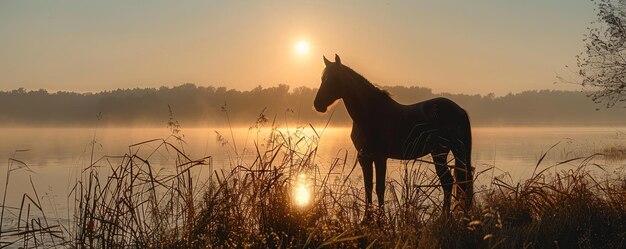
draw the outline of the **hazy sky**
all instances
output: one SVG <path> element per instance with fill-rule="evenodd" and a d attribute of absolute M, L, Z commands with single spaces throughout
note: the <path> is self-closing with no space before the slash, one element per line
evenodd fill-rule
<path fill-rule="evenodd" d="M 121 88 L 171 86 L 187 82 L 244 89 L 260 86 L 274 86 L 280 83 L 296 86 L 318 87 L 323 68 L 322 55 L 332 58 L 336 52 L 344 62 L 378 85 L 415 85 L 429 87 L 437 91 L 504 94 L 532 89 L 579 89 L 569 84 L 554 84 L 557 75 L 568 76 L 572 74 L 564 65 L 575 66 L 575 56 L 583 50 L 582 38 L 589 24 L 595 17 L 593 4 L 588 0 L 458 1 L 177 1 L 0 1 L 0 90 L 16 88 L 83 91 L 92 91 Z M 307 54 L 297 54 L 293 46 L 302 39 L 311 45 Z"/>

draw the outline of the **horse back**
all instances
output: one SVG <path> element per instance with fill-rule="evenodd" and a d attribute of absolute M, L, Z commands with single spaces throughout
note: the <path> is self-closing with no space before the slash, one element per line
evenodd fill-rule
<path fill-rule="evenodd" d="M 467 118 L 466 112 L 457 104 L 452 100 L 442 97 L 438 97 L 407 106 L 405 110 L 405 115 L 406 119 L 405 122 L 410 123 L 414 122 L 419 123 L 427 123 L 433 125 L 442 125 L 459 122 Z"/>
<path fill-rule="evenodd" d="M 452 128 L 457 124 L 466 123 L 467 116 L 464 110 L 454 102 L 446 98 L 441 97 L 432 99 L 409 105 L 402 105 L 398 104 L 393 106 L 387 107 L 383 110 L 376 110 L 378 113 L 377 118 L 362 123 L 354 122 L 351 137 L 356 149 L 361 152 L 368 153 L 376 156 L 396 158 L 407 156 L 406 148 L 418 146 L 413 144 L 412 141 L 420 141 L 419 146 L 426 146 L 429 135 L 440 133 Z M 410 156 L 414 158 L 428 152 L 429 148 L 424 147 L 419 149 L 415 148 L 410 149 L 413 151 L 425 151 L 422 153 L 414 154 Z"/>

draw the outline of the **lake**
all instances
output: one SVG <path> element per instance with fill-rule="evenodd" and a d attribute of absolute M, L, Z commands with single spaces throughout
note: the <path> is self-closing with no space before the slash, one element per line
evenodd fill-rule
<path fill-rule="evenodd" d="M 5 173 L 10 157 L 27 163 L 29 171 L 24 168 L 12 171 L 8 189 L 7 206 L 18 206 L 24 193 L 32 194 L 31 178 L 40 198 L 61 212 L 66 209 L 66 196 L 75 181 L 78 170 L 90 164 L 92 145 L 94 143 L 94 159 L 100 158 L 104 155 L 122 155 L 129 152 L 129 145 L 156 138 L 166 138 L 172 133 L 166 128 L 0 128 L 0 160 L 6 163 L 0 164 L 0 172 Z M 473 144 L 472 159 L 476 172 L 495 167 L 488 175 L 498 176 L 507 173 L 515 182 L 530 176 L 543 152 L 558 143 L 546 156 L 540 167 L 544 168 L 564 160 L 581 156 L 585 157 L 609 148 L 623 148 L 626 143 L 626 127 L 500 127 L 496 128 L 480 127 L 473 129 Z M 255 142 L 260 145 L 264 144 L 268 133 L 268 129 L 237 128 L 232 130 L 232 137 L 230 128 L 193 128 L 181 130 L 185 141 L 184 150 L 193 158 L 213 155 L 213 168 L 228 168 L 236 164 L 234 146 L 245 162 L 254 159 Z M 350 166 L 354 162 L 355 152 L 350 140 L 350 129 L 342 128 L 316 128 L 315 132 L 309 127 L 299 130 L 311 137 L 321 135 L 318 146 L 318 153 L 314 161 L 322 167 L 327 167 L 334 158 L 341 157 L 347 152 Z M 610 157 L 597 156 L 593 161 L 604 167 L 605 171 L 598 170 L 597 174 L 612 174 L 618 171 L 623 172 L 625 167 L 624 156 Z M 402 168 L 402 162 L 394 160 L 389 162 L 388 175 L 392 177 L 397 176 Z M 172 160 L 166 156 L 155 155 L 152 162 L 166 168 L 172 166 Z M 558 167 L 558 169 L 565 169 L 577 166 L 581 161 L 575 161 Z M 281 127 L 280 131 L 288 135 L 297 132 L 295 128 Z M 356 170 L 355 176 L 360 176 L 360 170 Z M 3 190 L 5 182 L 3 177 L 1 182 Z M 14 163 L 13 168 L 20 165 Z"/>

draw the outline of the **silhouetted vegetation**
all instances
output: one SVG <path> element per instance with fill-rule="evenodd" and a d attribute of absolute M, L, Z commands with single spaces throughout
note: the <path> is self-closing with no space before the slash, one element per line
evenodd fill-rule
<path fill-rule="evenodd" d="M 0 91 L 0 125 L 7 126 L 19 125 L 36 126 L 89 126 L 93 124 L 96 115 L 101 114 L 100 124 L 117 126 L 134 125 L 144 125 L 159 126 L 168 118 L 168 104 L 177 113 L 178 121 L 187 126 L 216 125 L 225 125 L 223 107 L 228 110 L 232 124 L 248 124 L 254 121 L 263 108 L 270 119 L 276 117 L 282 121 L 287 114 L 290 120 L 305 120 L 312 123 L 326 122 L 326 116 L 316 113 L 311 106 L 317 89 L 302 87 L 291 89 L 285 85 L 267 88 L 258 87 L 249 91 L 240 91 L 223 87 L 200 87 L 189 83 L 175 87 L 121 89 L 96 93 L 84 93 L 62 92 L 50 93 L 44 90 L 28 91 L 22 88 L 10 91 Z M 586 98 L 586 93 L 580 92 L 543 90 L 539 91 L 529 91 L 497 97 L 493 95 L 439 94 L 433 93 L 429 88 L 415 87 L 393 86 L 382 88 L 389 91 L 394 98 L 401 103 L 408 104 L 439 96 L 444 96 L 452 99 L 468 111 L 473 124 L 483 125 L 626 125 L 626 109 L 596 110 L 598 106 Z M 343 105 L 336 105 L 331 125 L 348 125 L 352 123 Z"/>
<path fill-rule="evenodd" d="M 582 77 L 582 85 L 593 90 L 589 94 L 593 101 L 604 104 L 607 108 L 626 101 L 626 10 L 626 6 L 622 0 L 618 4 L 611 0 L 591 0 L 596 4 L 597 18 L 585 38 L 585 51 L 578 58 L 579 75 Z"/>
<path fill-rule="evenodd" d="M 458 212 L 450 216 L 441 216 L 441 193 L 432 164 L 406 160 L 401 177 L 386 182 L 389 195 L 384 210 L 378 210 L 374 222 L 362 224 L 364 206 L 362 178 L 353 176 L 353 163 L 342 154 L 330 164 L 318 164 L 315 159 L 319 137 L 301 127 L 289 134 L 274 128 L 264 144 L 256 144 L 249 150 L 254 156 L 249 159 L 242 157 L 233 158 L 237 163 L 230 168 L 214 169 L 210 157 L 194 158 L 187 154 L 180 136 L 180 126 L 174 125 L 171 137 L 130 145 L 128 155 L 93 158 L 90 164 L 81 169 L 68 200 L 69 209 L 65 223 L 56 217 L 41 216 L 46 206 L 42 206 L 34 186 L 34 195 L 25 195 L 20 207 L 11 208 L 13 217 L 0 236 L 0 246 L 18 246 L 26 248 L 61 246 L 73 248 L 124 248 L 128 247 L 175 248 L 249 247 L 256 248 L 350 248 L 370 246 L 376 248 L 622 248 L 626 245 L 626 182 L 621 174 L 607 174 L 607 178 L 594 176 L 592 167 L 599 167 L 594 161 L 595 155 L 567 160 L 580 164 L 573 170 L 557 172 L 554 166 L 545 167 L 538 162 L 532 177 L 519 183 L 508 182 L 506 175 L 492 177 L 488 168 L 475 177 L 489 179 L 491 187 L 484 186 L 477 192 L 475 206 L 466 214 Z M 307 174 L 313 198 L 305 207 L 294 204 L 294 185 L 301 174 Z M 165 155 L 175 159 L 163 167 L 150 163 Z M 209 172 L 209 180 L 197 177 L 198 172 Z M 21 163 L 15 169 L 26 165 Z"/>

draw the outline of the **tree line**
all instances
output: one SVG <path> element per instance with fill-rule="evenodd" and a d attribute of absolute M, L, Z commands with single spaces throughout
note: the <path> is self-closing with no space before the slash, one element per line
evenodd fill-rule
<path fill-rule="evenodd" d="M 248 91 L 242 91 L 223 87 L 199 86 L 192 84 L 185 84 L 174 87 L 120 89 L 95 93 L 57 92 L 52 93 L 42 90 L 30 91 L 22 88 L 9 91 L 0 91 L 0 126 L 92 126 L 96 124 L 116 126 L 142 125 L 159 126 L 167 124 L 171 109 L 175 119 L 183 126 L 209 126 L 232 125 L 253 125 L 261 115 L 271 122 L 305 125 L 324 125 L 331 115 L 316 113 L 312 106 L 317 89 L 302 87 L 291 89 L 286 85 L 264 88 L 260 86 Z M 392 86 L 384 88 L 400 103 L 408 104 L 435 97 L 443 96 L 455 101 L 467 110 L 474 125 L 529 125 L 533 126 L 552 125 L 626 125 L 626 108 L 602 109 L 586 97 L 586 92 L 548 90 L 528 91 L 504 96 L 433 93 L 431 89 L 412 86 Z M 330 125 L 347 126 L 352 124 L 343 104 L 338 104 L 330 121 Z"/>

